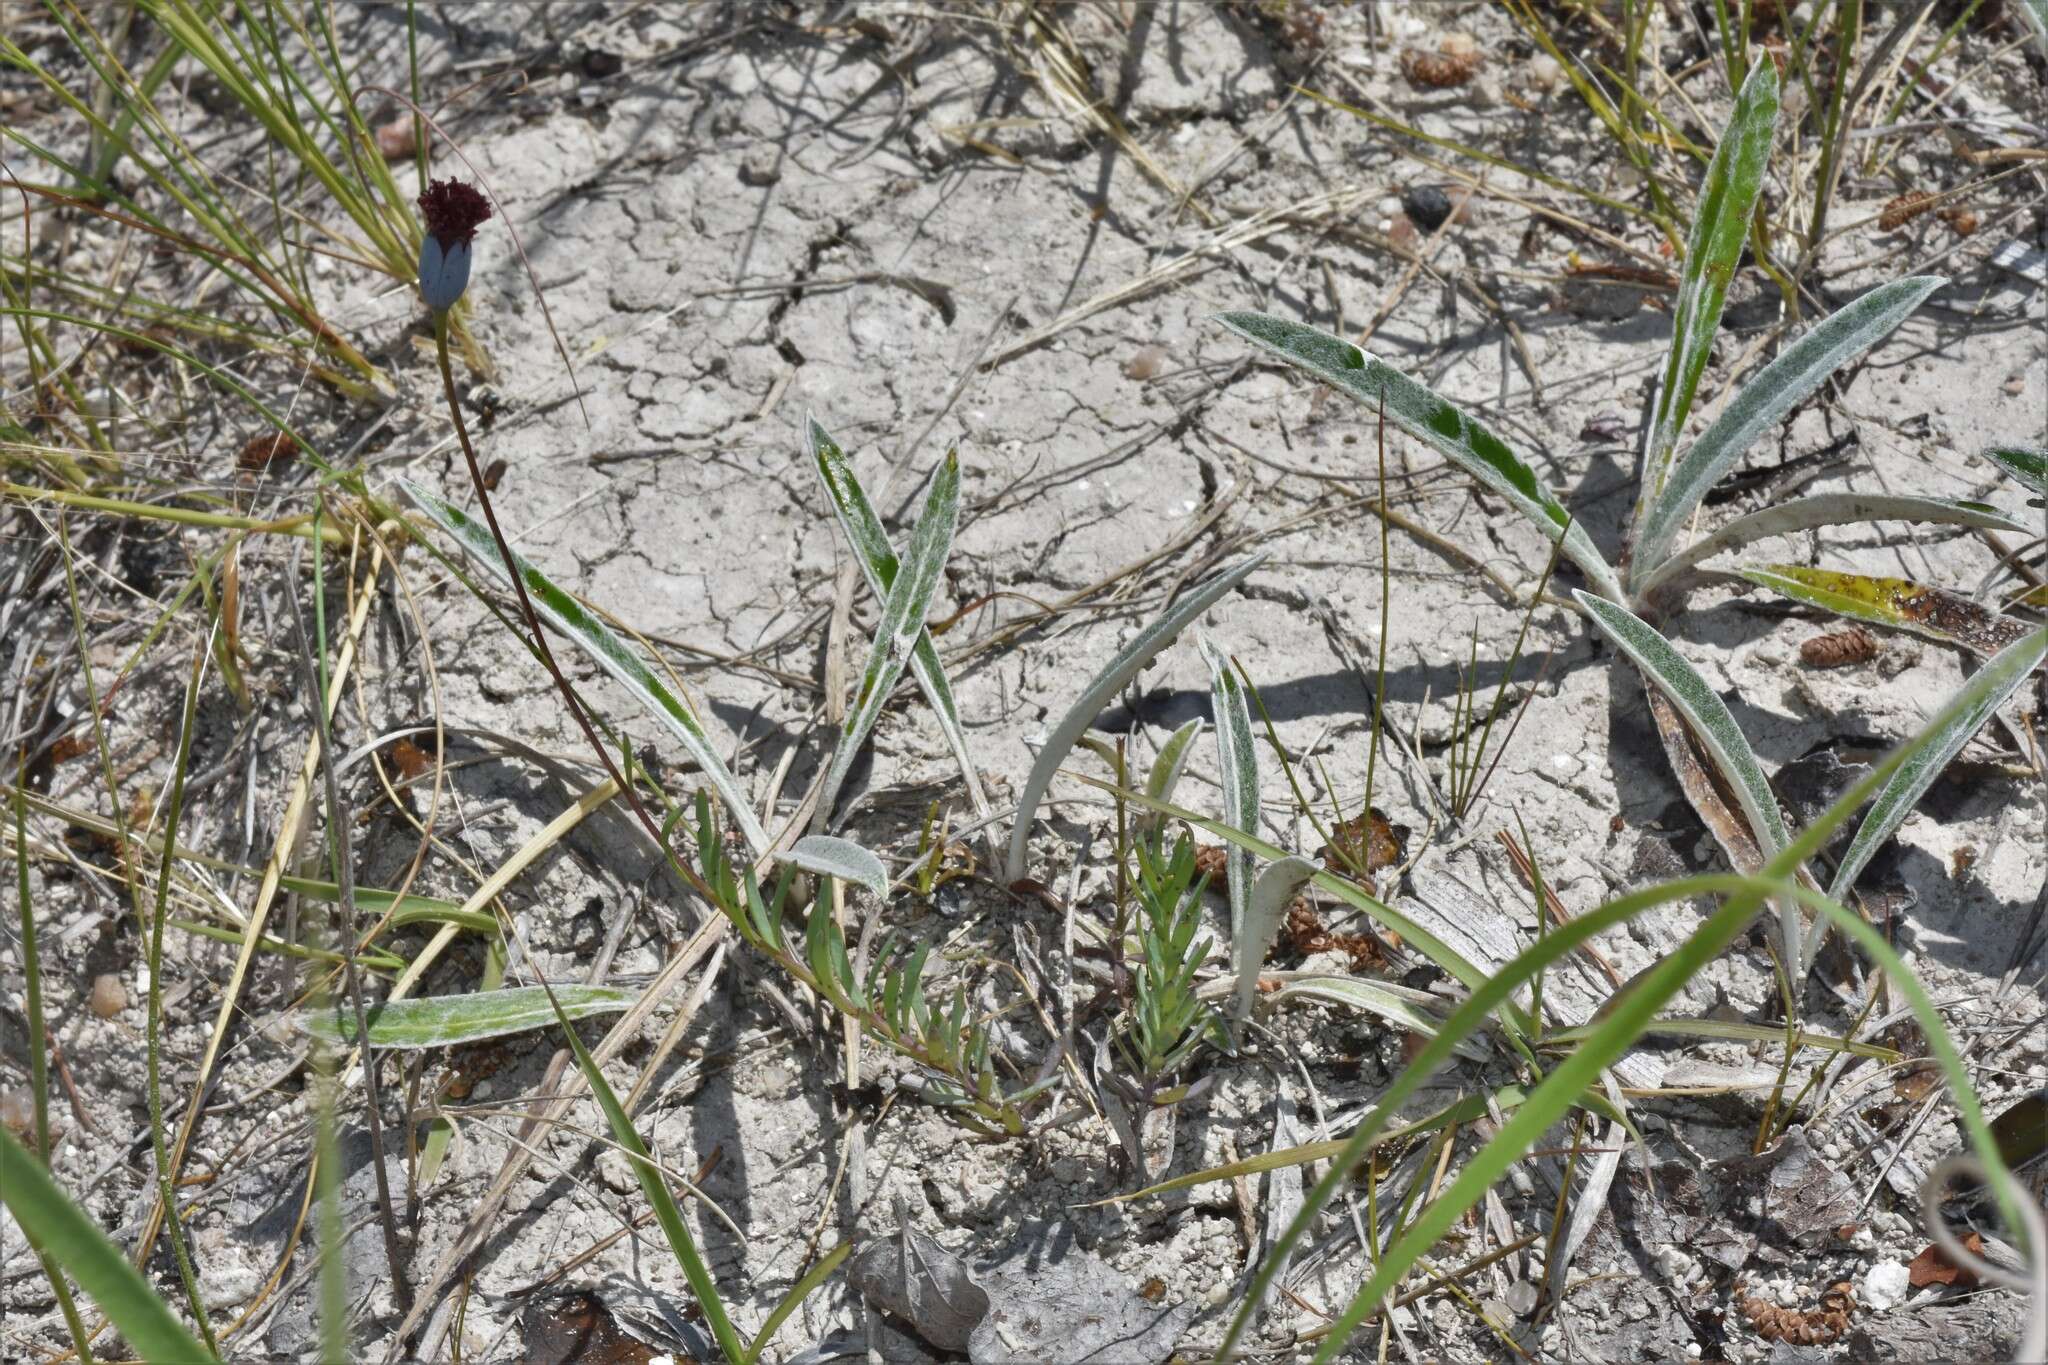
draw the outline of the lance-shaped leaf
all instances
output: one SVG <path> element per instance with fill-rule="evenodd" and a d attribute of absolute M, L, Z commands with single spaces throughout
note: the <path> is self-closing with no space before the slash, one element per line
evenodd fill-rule
<path fill-rule="evenodd" d="M 1660 633 L 1627 610 L 1580 590 L 1573 593 L 1581 606 L 1625 654 L 1654 681 L 1686 719 L 1733 790 L 1760 846 L 1769 856 L 1785 848 L 1790 838 L 1780 808 L 1756 757 L 1724 701 Z"/>
<path fill-rule="evenodd" d="M 1100 711 L 1112 701 L 1121 688 L 1211 605 L 1263 563 L 1266 556 L 1262 553 L 1246 558 L 1185 593 L 1166 612 L 1135 635 L 1093 679 L 1045 740 L 1022 789 L 1006 860 L 1006 881 L 1014 882 L 1025 877 L 1028 831 L 1036 810 L 1061 762 Z"/>
<path fill-rule="evenodd" d="M 837 521 L 849 543 L 869 587 L 878 599 L 886 599 L 900 564 L 846 454 L 816 419 L 806 416 L 806 444 Z M 992 842 L 995 836 L 987 800 L 976 768 L 971 759 L 953 694 L 928 628 L 922 628 L 912 646 L 909 667 L 933 709 L 965 780 L 968 795 L 978 820 L 986 823 L 985 836 Z"/>
<path fill-rule="evenodd" d="M 1341 338 L 1295 323 L 1257 313 L 1235 312 L 1217 315 L 1216 321 L 1378 412 L 1383 398 L 1386 418 L 1436 450 L 1529 518 L 1552 543 L 1562 537 L 1565 551 L 1604 595 L 1620 597 L 1618 579 L 1585 532 L 1504 442 L 1449 401 L 1384 364 L 1377 358 Z"/>
<path fill-rule="evenodd" d="M 580 647 L 675 735 L 711 781 L 757 855 L 764 854 L 771 843 L 738 782 L 726 768 L 694 714 L 610 628 L 515 551 L 513 561 L 540 618 Z M 489 529 L 445 500 L 406 480 L 398 481 L 408 497 L 453 538 L 471 561 L 509 590 L 512 582 Z"/>
<path fill-rule="evenodd" d="M 1233 993 L 1233 1013 L 1240 1019 L 1248 1015 L 1263 961 L 1279 931 L 1290 905 L 1301 885 L 1313 877 L 1318 869 L 1313 861 L 1291 854 L 1270 864 L 1261 871 L 1251 889 L 1241 934 L 1233 944 L 1233 952 L 1239 953 L 1245 965 L 1240 965 Z"/>
<path fill-rule="evenodd" d="M 1713 556 L 1765 538 L 1823 526 L 1851 525 L 1882 520 L 1898 520 L 1929 524 L 1953 524 L 2026 533 L 2030 528 L 1987 504 L 1911 496 L 1829 493 L 1806 497 L 1768 507 L 1732 521 L 1681 552 L 1664 560 L 1640 584 L 1637 596 L 1645 598 Z"/>
<path fill-rule="evenodd" d="M 457 1045 L 526 1032 L 557 1023 L 557 1016 L 543 987 L 521 987 L 456 995 L 397 1000 L 366 1008 L 370 1047 L 406 1050 Z M 609 987 L 565 985 L 552 988 L 564 1014 L 572 1021 L 627 1010 L 639 998 L 636 991 Z M 352 1045 L 356 1040 L 356 1021 L 352 1009 L 337 1008 L 329 1012 L 305 1016 L 304 1026 L 310 1034 L 330 1042 Z"/>
<path fill-rule="evenodd" d="M 2015 446 L 1999 446 L 1985 449 L 1982 454 L 1995 463 L 2008 475 L 2038 496 L 2048 497 L 2048 450 Z"/>
<path fill-rule="evenodd" d="M 1690 409 L 1718 327 L 1727 291 L 1750 230 L 1751 215 L 1765 174 L 1778 108 L 1777 72 L 1773 63 L 1764 60 L 1753 67 L 1737 97 L 1735 111 L 1709 165 L 1687 239 L 1683 273 L 1673 308 L 1673 334 L 1653 422 L 1644 502 L 1652 502 L 1660 491 L 1676 440 Z"/>
<path fill-rule="evenodd" d="M 1649 503 L 1634 559 L 1639 572 L 1657 569 L 1670 553 L 1676 535 L 1713 485 L 1748 451 L 1752 443 L 1816 390 L 1832 374 L 1888 336 L 1945 280 L 1932 275 L 1902 279 L 1873 289 L 1813 327 L 1751 378 L 1740 383 L 1718 416 L 1677 461 L 1663 487 Z"/>
<path fill-rule="evenodd" d="M 1185 723 L 1172 734 L 1161 748 L 1148 773 L 1146 783 L 1146 793 L 1157 801 L 1170 801 L 1192 755 L 1194 742 L 1200 736 L 1204 721 L 1198 716 Z M 1139 829 L 1149 829 L 1161 822 L 1156 812 L 1145 812 L 1138 817 Z"/>
<path fill-rule="evenodd" d="M 1864 575 L 1791 565 L 1777 564 L 1741 569 L 1742 577 L 1786 596 L 1854 619 L 1905 630 L 1989 656 L 2024 638 L 2029 629 L 2025 622 L 1996 613 L 1955 593 L 1908 580 Z"/>
<path fill-rule="evenodd" d="M 1212 681 L 1212 707 L 1216 728 L 1220 784 L 1223 792 L 1224 821 L 1236 828 L 1255 835 L 1258 831 L 1259 785 L 1255 748 L 1244 687 L 1227 658 L 1198 629 L 1196 643 L 1209 668 Z M 1264 945 L 1250 945 L 1244 928 L 1252 889 L 1249 854 L 1233 844 L 1225 852 L 1226 888 L 1230 911 L 1232 965 L 1241 981 L 1257 972 Z"/>
<path fill-rule="evenodd" d="M 781 857 L 781 861 L 810 872 L 833 877 L 864 887 L 878 897 L 886 896 L 890 880 L 885 865 L 874 853 L 846 839 L 823 835 L 811 835 L 800 839 Z"/>
<path fill-rule="evenodd" d="M 926 634 L 926 614 L 939 583 L 958 515 L 959 470 L 956 455 L 949 453 L 935 474 L 903 562 L 885 597 L 883 609 L 858 692 L 847 714 L 815 811 L 814 828 L 822 830 L 831 815 L 841 786 L 909 657 L 916 640 Z"/>
<path fill-rule="evenodd" d="M 66 1195 L 42 1164 L 5 1129 L 0 1129 L 0 1200 L 35 1248 L 75 1280 L 122 1333 L 130 1350 L 151 1361 L 209 1361 L 217 1358 L 206 1350 L 88 1214 Z"/>
<path fill-rule="evenodd" d="M 1421 990 L 1365 978 L 1324 973 L 1289 974 L 1270 998 L 1274 1007 L 1292 999 L 1304 999 L 1366 1012 L 1425 1037 L 1433 1037 L 1444 1024 L 1443 998 Z M 1487 1061 L 1494 1054 L 1477 1040 L 1465 1039 L 1455 1047 L 1456 1055 L 1472 1060 Z"/>
<path fill-rule="evenodd" d="M 1966 705 L 1944 707 L 1944 720 L 1932 729 L 1927 743 L 1894 771 L 1874 800 L 1835 873 L 1829 892 L 1834 899 L 1843 899 L 1873 855 L 1903 822 L 1946 766 L 1998 708 L 2011 696 L 2048 652 L 2048 628 L 2040 629 L 2004 649 L 1968 681 Z"/>

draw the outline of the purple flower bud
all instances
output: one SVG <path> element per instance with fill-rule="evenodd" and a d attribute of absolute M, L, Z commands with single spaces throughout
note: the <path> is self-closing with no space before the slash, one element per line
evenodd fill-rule
<path fill-rule="evenodd" d="M 421 293 L 429 308 L 440 313 L 452 307 L 465 290 L 470 272 L 473 242 L 477 228 L 492 216 L 489 202 L 476 188 L 454 179 L 433 181 L 418 200 L 425 226 L 418 266 Z"/>

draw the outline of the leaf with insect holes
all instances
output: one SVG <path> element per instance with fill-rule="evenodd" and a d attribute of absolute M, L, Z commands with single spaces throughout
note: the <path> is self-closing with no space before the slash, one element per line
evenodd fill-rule
<path fill-rule="evenodd" d="M 765 853 L 771 843 L 738 782 L 727 769 L 693 713 L 609 627 L 517 553 L 512 558 L 538 616 L 577 645 L 639 701 L 676 736 L 711 781 L 757 855 Z M 467 557 L 501 585 L 512 586 L 491 531 L 459 508 L 409 481 L 398 481 L 408 498 L 456 541 Z"/>
<path fill-rule="evenodd" d="M 1731 522 L 1664 561 L 1642 581 L 1637 596 L 1646 599 L 1660 587 L 1682 577 L 1704 560 L 1761 539 L 1813 528 L 1891 520 L 1981 527 L 2025 534 L 2030 528 L 1987 504 L 1912 496 L 1826 493 L 1769 506 Z"/>
<path fill-rule="evenodd" d="M 1186 592 L 1165 613 L 1137 633 L 1090 682 L 1078 699 L 1051 732 L 1038 754 L 1021 792 L 1007 855 L 1005 879 L 1012 883 L 1025 877 L 1028 834 L 1035 812 L 1059 766 L 1078 739 L 1127 682 L 1169 645 L 1188 625 L 1265 561 L 1264 552 L 1240 561 Z"/>
<path fill-rule="evenodd" d="M 1752 213 L 1766 170 L 1778 109 L 1777 71 L 1773 62 L 1761 61 L 1752 68 L 1738 95 L 1733 116 L 1718 145 L 1706 173 L 1687 240 L 1680 287 L 1673 304 L 1673 334 L 1653 420 L 1642 502 L 1653 506 L 1661 497 L 1670 458 L 1690 409 L 1717 330 L 1730 281 L 1750 233 Z"/>
<path fill-rule="evenodd" d="M 1992 611 L 1958 594 L 1907 580 L 1780 564 L 1740 569 L 1742 577 L 1786 596 L 1858 620 L 1909 631 L 1945 643 L 1959 645 L 1989 657 L 2027 635 L 2025 622 Z"/>
<path fill-rule="evenodd" d="M 1972 677 L 1966 689 L 1974 695 L 1968 706 L 1945 708 L 1946 722 L 1930 732 L 1930 742 L 1891 775 L 1874 802 L 1837 868 L 1828 894 L 1843 899 L 1878 848 L 1893 834 L 1951 760 L 1987 720 L 2022 683 L 2048 650 L 2048 628 L 2040 629 L 2002 650 Z"/>
<path fill-rule="evenodd" d="M 2048 450 L 2036 448 L 2011 446 L 1986 448 L 1981 454 L 1995 463 L 2009 476 L 2040 497 L 2048 497 Z"/>
<path fill-rule="evenodd" d="M 1661 634 L 1626 609 L 1579 590 L 1573 596 L 1609 637 L 1664 692 L 1698 735 L 1721 774 L 1733 790 L 1764 853 L 1774 855 L 1786 847 L 1790 837 L 1779 806 L 1766 777 L 1726 703 Z"/>
<path fill-rule="evenodd" d="M 1676 536 L 1709 490 L 1745 454 L 1756 439 L 1819 388 L 1828 377 L 1890 335 L 1930 294 L 1947 282 L 1939 276 L 1905 278 L 1873 289 L 1810 329 L 1752 377 L 1739 383 L 1723 410 L 1674 465 L 1664 486 L 1649 498 L 1633 561 L 1638 575 L 1659 569 L 1670 553 Z"/>
<path fill-rule="evenodd" d="M 1225 822 L 1248 833 L 1258 832 L 1259 782 L 1255 746 L 1243 684 L 1226 656 L 1198 629 L 1195 642 L 1208 666 L 1212 681 L 1212 698 Z M 1241 979 L 1257 973 L 1264 946 L 1249 943 L 1244 929 L 1251 891 L 1250 858 L 1241 848 L 1230 846 L 1225 855 L 1226 889 L 1230 912 L 1232 966 Z"/>
<path fill-rule="evenodd" d="M 1242 1019 L 1249 1014 L 1261 967 L 1278 934 L 1291 903 L 1302 884 L 1318 871 L 1313 861 L 1297 856 L 1286 856 L 1263 868 L 1252 886 L 1242 928 L 1232 950 L 1242 957 L 1233 994 L 1233 1015 Z M 1240 953 L 1236 943 L 1244 945 Z"/>
<path fill-rule="evenodd" d="M 70 1199 L 45 1168 L 6 1128 L 0 1128 L 0 1200 L 33 1246 L 75 1280 L 120 1331 L 129 1349 L 149 1361 L 205 1361 L 218 1359 L 202 1346 L 150 1285 L 82 1208 Z"/>
<path fill-rule="evenodd" d="M 521 987 L 456 995 L 396 1000 L 366 1008 L 370 1047 L 399 1050 L 451 1046 L 522 1033 L 557 1023 L 557 1016 L 544 987 Z M 553 988 L 562 1013 L 572 1021 L 623 1011 L 639 998 L 636 991 L 609 987 L 566 985 Z M 307 1032 L 325 1041 L 347 1045 L 356 1042 L 356 1020 L 353 1010 L 344 1006 L 327 1013 L 306 1015 L 302 1023 Z"/>
<path fill-rule="evenodd" d="M 807 448 L 836 517 L 869 586 L 878 599 L 885 599 L 894 582 L 900 563 L 844 451 L 816 419 L 807 415 L 805 424 Z M 990 812 L 977 769 L 972 762 L 952 691 L 928 628 L 921 630 L 911 649 L 909 669 L 930 703 L 965 781 L 969 799 L 979 820 L 988 821 Z M 991 823 L 986 835 L 993 851 L 994 830 Z"/>
<path fill-rule="evenodd" d="M 1554 543 L 1562 536 L 1566 552 L 1604 595 L 1621 596 L 1618 579 L 1584 530 L 1505 443 L 1449 401 L 1341 338 L 1295 323 L 1257 313 L 1235 312 L 1216 315 L 1216 321 L 1377 411 L 1383 396 L 1387 419 L 1436 450 L 1525 515 Z"/>
<path fill-rule="evenodd" d="M 848 881 L 865 888 L 878 897 L 886 897 L 889 883 L 886 867 L 874 853 L 846 839 L 822 835 L 810 835 L 798 840 L 788 851 L 781 855 L 780 861 L 807 871 Z"/>
<path fill-rule="evenodd" d="M 926 637 L 926 615 L 941 578 L 958 515 L 959 469 L 957 457 L 950 451 L 934 476 L 901 567 L 884 598 L 883 609 L 858 692 L 842 726 L 841 736 L 823 785 L 818 794 L 813 829 L 822 830 L 830 819 L 840 788 L 919 638 Z"/>

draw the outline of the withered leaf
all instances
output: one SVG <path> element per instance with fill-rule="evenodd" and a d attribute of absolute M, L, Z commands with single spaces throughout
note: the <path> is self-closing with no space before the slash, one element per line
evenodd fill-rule
<path fill-rule="evenodd" d="M 1931 1243 L 1908 1263 L 1909 1284 L 1916 1289 L 1934 1285 L 1972 1287 L 1978 1282 L 1975 1274 L 1966 1268 L 1951 1263 L 1938 1245 Z M 1982 1237 L 1973 1230 L 1964 1237 L 1963 1244 L 1971 1253 L 1981 1256 L 1983 1251 Z"/>

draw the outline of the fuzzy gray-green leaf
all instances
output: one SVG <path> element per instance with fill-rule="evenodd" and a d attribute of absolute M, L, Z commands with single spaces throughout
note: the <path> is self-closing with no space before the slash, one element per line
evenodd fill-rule
<path fill-rule="evenodd" d="M 612 630 L 517 553 L 512 557 L 538 615 L 575 643 L 662 722 L 676 736 L 709 778 L 757 855 L 767 851 L 770 841 L 738 783 L 724 765 L 695 716 Z M 398 482 L 409 498 L 457 542 L 469 559 L 509 590 L 511 581 L 490 530 L 453 505 L 409 481 Z"/>
<path fill-rule="evenodd" d="M 1241 934 L 1233 941 L 1233 953 L 1240 957 L 1233 997 L 1233 1016 L 1242 1018 L 1248 1015 L 1264 958 L 1271 947 L 1286 916 L 1287 909 L 1303 883 L 1313 877 L 1318 869 L 1313 861 L 1292 854 L 1262 868 L 1252 886 Z"/>
<path fill-rule="evenodd" d="M 1790 840 L 1779 805 L 1756 758 L 1725 702 L 1659 632 L 1625 609 L 1580 590 L 1573 595 L 1601 629 L 1656 683 L 1700 737 L 1720 772 L 1734 790 L 1760 846 L 1770 856 L 1784 849 Z"/>
<path fill-rule="evenodd" d="M 1256 753 L 1244 688 L 1227 657 L 1198 630 L 1195 639 L 1212 675 L 1212 698 L 1225 822 L 1247 833 L 1257 834 L 1260 798 Z M 1257 971 L 1265 945 L 1249 943 L 1246 928 L 1252 886 L 1249 854 L 1233 844 L 1225 852 L 1226 888 L 1230 911 L 1232 965 L 1241 981 Z"/>
<path fill-rule="evenodd" d="M 555 1024 L 558 1019 L 543 987 L 521 987 L 456 995 L 399 1000 L 369 1007 L 366 1011 L 371 1047 L 404 1050 L 457 1045 L 526 1032 Z M 552 988 L 563 1013 L 572 1021 L 627 1010 L 637 999 L 636 991 L 609 987 L 565 985 Z M 356 1042 L 356 1022 L 352 1009 L 341 1007 L 328 1013 L 307 1015 L 303 1026 L 314 1036 L 342 1045 Z"/>
<path fill-rule="evenodd" d="M 1752 68 L 1737 97 L 1735 111 L 1709 165 L 1688 236 L 1682 278 L 1673 307 L 1673 336 L 1657 404 L 1646 468 L 1651 484 L 1644 492 L 1651 501 L 1660 492 L 1677 436 L 1690 410 L 1718 326 L 1729 284 L 1750 231 L 1751 214 L 1765 175 L 1778 108 L 1777 74 L 1774 63 L 1761 60 Z"/>
<path fill-rule="evenodd" d="M 828 499 L 872 593 L 884 600 L 893 584 L 899 561 L 844 451 L 815 418 L 806 417 L 806 444 Z M 911 649 L 909 668 L 931 705 L 963 775 L 968 795 L 977 819 L 988 823 L 991 811 L 970 754 L 951 688 L 928 628 L 921 630 Z M 986 832 L 993 853 L 994 829 L 991 821 Z"/>
<path fill-rule="evenodd" d="M 2048 628 L 2043 628 L 2004 649 L 1969 679 L 1952 703 L 1962 703 L 1929 742 L 1896 770 L 1878 793 L 1836 871 L 1828 894 L 1837 900 L 1843 899 L 1873 854 L 1893 834 L 1951 760 L 1986 721 L 2023 682 L 2048 650 Z"/>
<path fill-rule="evenodd" d="M 876 855 L 867 849 L 846 839 L 823 835 L 811 835 L 800 839 L 781 857 L 781 861 L 805 870 L 851 882 L 868 890 L 878 897 L 886 896 L 889 884 L 886 867 Z"/>
<path fill-rule="evenodd" d="M 1005 881 L 1015 882 L 1025 876 L 1029 826 L 1055 772 L 1078 738 L 1120 689 L 1206 609 L 1263 563 L 1266 556 L 1262 553 L 1245 558 L 1185 593 L 1165 613 L 1136 634 L 1095 677 L 1047 737 L 1022 788 L 1006 861 Z"/>
<path fill-rule="evenodd" d="M 959 471 L 957 458 L 950 451 L 933 479 L 901 569 L 889 589 L 857 695 L 850 706 L 814 813 L 814 828 L 822 829 L 830 818 L 841 786 L 919 638 L 926 637 L 926 614 L 941 577 L 958 514 Z"/>
<path fill-rule="evenodd" d="M 1668 480 L 1650 503 L 1634 559 L 1639 573 L 1659 568 L 1670 552 L 1674 538 L 1710 488 L 1746 453 L 1753 441 L 1814 392 L 1832 374 L 1888 336 L 1945 280 L 1934 276 L 1908 277 L 1871 290 L 1813 327 L 1748 380 L 1741 381 L 1720 414 L 1673 466 Z"/>
<path fill-rule="evenodd" d="M 1563 537 L 1565 551 L 1604 595 L 1620 596 L 1618 580 L 1587 534 L 1503 441 L 1453 404 L 1349 342 L 1315 329 L 1259 313 L 1234 312 L 1216 315 L 1217 322 L 1342 391 L 1376 413 L 1384 396 L 1386 419 L 1434 448 L 1493 492 L 1509 501 L 1553 542 Z"/>

